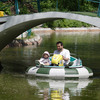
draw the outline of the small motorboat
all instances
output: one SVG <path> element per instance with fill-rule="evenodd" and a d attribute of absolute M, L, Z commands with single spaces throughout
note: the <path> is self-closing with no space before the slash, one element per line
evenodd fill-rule
<path fill-rule="evenodd" d="M 46 77 L 54 79 L 62 79 L 77 78 L 88 78 L 92 76 L 93 76 L 93 71 L 88 67 L 83 66 L 82 63 L 81 59 L 80 58 L 78 59 L 75 57 L 71 56 L 70 58 L 70 62 L 69 62 L 68 66 L 65 66 L 59 63 L 62 62 L 61 59 L 57 62 L 60 64 L 56 65 L 58 64 L 50 65 L 43 65 L 36 63 L 36 66 L 32 66 L 27 69 L 26 74 L 28 75 L 32 75 L 42 77 Z M 53 60 L 51 59 L 55 57 L 51 57 L 50 57 L 51 62 Z M 57 59 L 58 61 L 58 58 Z"/>

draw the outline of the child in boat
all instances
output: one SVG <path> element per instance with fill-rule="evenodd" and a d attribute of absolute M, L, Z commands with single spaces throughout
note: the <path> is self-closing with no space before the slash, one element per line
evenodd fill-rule
<path fill-rule="evenodd" d="M 43 57 L 39 60 L 40 64 L 46 65 L 50 65 L 51 63 L 50 58 L 49 60 L 50 55 L 48 51 L 46 51 L 43 53 Z"/>

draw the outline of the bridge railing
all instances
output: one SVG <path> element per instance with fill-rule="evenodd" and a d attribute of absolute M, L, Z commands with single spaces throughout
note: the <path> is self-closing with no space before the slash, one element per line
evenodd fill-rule
<path fill-rule="evenodd" d="M 82 8 L 83 7 L 81 3 L 82 2 L 82 0 L 76 0 L 76 5 L 73 4 L 74 0 L 73 0 L 73 2 L 72 2 L 72 8 L 74 9 L 75 6 L 75 11 L 72 10 L 70 11 L 68 9 L 62 9 L 60 8 L 61 5 L 63 8 L 64 4 L 60 4 L 60 1 L 59 0 L 55 0 L 55 3 L 53 4 L 51 3 L 51 0 L 23 0 L 23 1 L 20 1 L 20 0 L 15 0 L 16 1 L 15 3 L 14 2 L 8 2 L 9 0 L 6 0 L 7 1 L 7 4 L 5 6 L 4 3 L 1 2 L 1 1 L 3 1 L 3 0 L 0 0 L 0 11 L 4 11 L 5 14 L 7 14 L 7 15 L 16 15 L 16 14 L 31 14 L 31 13 L 36 13 L 41 11 L 41 12 L 48 12 L 49 11 L 71 12 L 71 13 L 82 14 L 83 15 L 93 16 L 93 17 L 96 17 L 99 16 L 98 12 L 99 10 L 98 9 L 100 9 L 100 6 L 98 7 L 98 4 L 100 5 L 100 2 L 97 3 L 97 2 L 93 2 L 96 3 L 95 5 L 97 5 L 95 6 L 95 9 L 91 7 L 89 8 L 92 9 L 91 11 L 90 10 L 89 11 L 87 6 L 88 6 L 87 3 L 93 3 L 89 1 L 95 1 L 95 0 L 87 0 L 87 2 L 86 5 L 84 5 L 86 9 L 86 10 L 81 10 L 85 8 Z M 10 0 L 10 1 L 13 1 L 13 0 Z M 96 0 L 96 1 L 98 1 L 98 0 Z M 51 4 L 49 4 L 50 2 Z M 52 6 L 50 6 L 52 4 Z M 15 4 L 15 7 L 14 7 Z M 4 0 L 5 1 L 5 0 Z M 69 0 L 70 1 L 70 0 Z M 86 2 L 86 1 L 85 1 Z M 5 2 L 6 3 L 6 2 Z M 3 5 L 3 6 L 2 5 Z M 50 7 L 49 6 L 50 6 Z M 87 8 L 86 7 L 87 7 Z M 9 8 L 9 9 L 8 9 Z"/>

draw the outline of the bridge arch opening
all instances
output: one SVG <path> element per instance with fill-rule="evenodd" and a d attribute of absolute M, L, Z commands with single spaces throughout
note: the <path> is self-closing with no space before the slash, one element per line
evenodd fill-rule
<path fill-rule="evenodd" d="M 93 17 L 81 15 L 69 13 L 57 12 L 46 12 L 42 13 L 38 13 L 27 15 L 19 15 L 15 16 L 7 17 L 6 21 L 7 22 L 1 25 L 0 26 L 0 51 L 9 43 L 19 35 L 26 31 L 27 30 L 38 25 L 42 24 L 46 22 L 53 21 L 59 19 L 69 19 L 81 21 L 86 23 L 91 24 L 95 26 L 100 27 L 100 18 L 96 17 Z"/>

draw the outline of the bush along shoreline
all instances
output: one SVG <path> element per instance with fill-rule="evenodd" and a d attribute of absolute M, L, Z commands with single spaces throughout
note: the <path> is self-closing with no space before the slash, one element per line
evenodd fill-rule
<path fill-rule="evenodd" d="M 75 33 L 79 32 L 77 33 L 82 32 L 80 33 L 84 32 L 87 33 L 91 32 L 96 33 L 100 32 L 100 28 L 96 27 L 85 27 L 71 28 L 55 28 L 55 30 L 54 30 L 50 28 L 45 28 L 40 27 L 31 29 L 32 31 L 32 32 L 30 36 L 27 36 L 27 31 L 23 33 L 23 39 L 21 35 L 19 36 L 6 46 L 7 47 L 15 47 L 30 46 L 37 46 L 41 44 L 42 40 L 41 34 L 48 34 L 49 33 L 50 34 L 55 32 L 59 33 L 63 33 L 61 32 L 65 33 L 66 31 L 66 35 L 68 33 Z"/>

